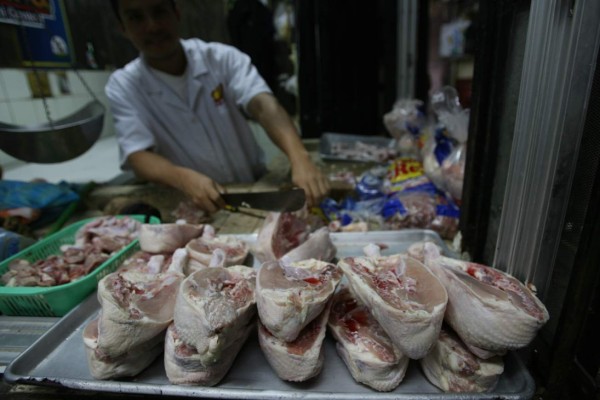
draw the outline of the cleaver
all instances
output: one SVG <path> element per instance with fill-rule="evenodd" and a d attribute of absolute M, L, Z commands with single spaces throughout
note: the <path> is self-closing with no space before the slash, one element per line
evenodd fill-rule
<path fill-rule="evenodd" d="M 306 199 L 304 190 L 299 188 L 289 190 L 258 192 L 227 193 L 220 195 L 228 206 L 234 209 L 241 208 L 249 208 L 269 211 L 282 212 L 290 212 L 299 210 L 305 205 Z"/>

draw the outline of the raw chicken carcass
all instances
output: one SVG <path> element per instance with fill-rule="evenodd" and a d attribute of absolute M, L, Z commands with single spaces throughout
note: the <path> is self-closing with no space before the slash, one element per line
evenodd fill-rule
<path fill-rule="evenodd" d="M 138 237 L 142 224 L 136 220 L 127 216 L 120 218 L 113 216 L 103 216 L 95 219 L 87 223 L 78 230 L 75 235 L 75 245 L 81 247 L 89 243 L 97 242 L 101 248 L 104 243 L 108 248 L 112 247 L 111 252 L 119 249 L 130 243 Z"/>
<path fill-rule="evenodd" d="M 220 249 L 224 251 L 225 257 L 225 266 L 239 265 L 243 263 L 249 252 L 249 247 L 246 242 L 232 236 L 216 235 L 214 228 L 210 225 L 205 225 L 204 230 L 201 237 L 192 240 L 187 243 L 186 248 L 190 258 L 189 269 L 186 273 L 186 275 L 209 266 L 213 253 L 216 249 Z"/>
<path fill-rule="evenodd" d="M 549 315 L 544 305 L 528 288 L 512 276 L 498 270 L 479 264 L 448 258 L 440 255 L 438 249 L 426 243 L 425 248 L 425 263 L 430 270 L 437 275 L 446 288 L 449 298 L 445 319 L 468 347 L 481 357 L 521 348 L 528 345 L 542 326 L 548 321 Z"/>
<path fill-rule="evenodd" d="M 142 224 L 139 233 L 139 241 L 141 250 L 152 253 L 171 253 L 178 249 L 183 247 L 191 240 L 200 236 L 203 231 L 203 225 L 196 225 L 178 221 L 177 223 L 157 224 Z"/>
<path fill-rule="evenodd" d="M 298 336 L 301 330 L 322 312 L 333 293 L 342 276 L 341 271 L 334 264 L 312 259 L 286 264 L 279 261 L 264 263 L 257 273 L 257 303 L 259 316 L 262 323 L 273 335 L 281 340 L 288 342 L 295 340 Z"/>
<path fill-rule="evenodd" d="M 149 265 L 155 263 L 155 267 L 146 270 L 135 268 L 122 272 L 115 272 L 104 277 L 98 284 L 98 297 L 102 310 L 99 322 L 98 347 L 109 357 L 115 357 L 128 352 L 142 343 L 148 342 L 157 335 L 161 335 L 172 321 L 176 298 L 183 276 L 181 268 L 185 262 L 186 256 L 185 249 L 180 249 L 175 252 L 172 262 L 166 272 L 155 273 L 156 269 L 160 269 L 165 256 L 159 255 L 151 257 Z"/>
<path fill-rule="evenodd" d="M 167 330 L 165 341 L 164 360 L 165 369 L 167 377 L 171 383 L 176 384 L 212 386 L 221 381 L 229 370 L 241 348 L 250 334 L 255 328 L 254 322 L 244 327 L 240 328 L 237 335 L 227 348 L 223 349 L 221 357 L 213 363 L 207 365 L 202 361 L 204 357 L 199 354 L 195 347 L 184 342 L 176 329 L 175 324 L 171 324 Z"/>
<path fill-rule="evenodd" d="M 287 381 L 298 382 L 305 381 L 319 374 L 322 370 L 324 359 L 324 350 L 322 346 L 325 337 L 330 308 L 328 304 L 318 317 L 314 319 L 303 329 L 295 340 L 291 342 L 285 342 L 272 335 L 259 321 L 258 326 L 258 336 L 260 346 L 268 362 L 280 378 Z"/>
<path fill-rule="evenodd" d="M 479 358 L 469 351 L 462 341 L 451 331 L 443 328 L 440 333 L 440 337 L 431 351 L 420 362 L 423 371 L 428 380 L 433 384 L 446 392 L 484 392 L 493 389 L 497 383 L 504 369 L 503 359 L 499 356 L 485 360 Z"/>
<path fill-rule="evenodd" d="M 442 323 L 448 297 L 445 289 L 438 279 L 421 263 L 408 256 L 399 254 L 386 257 L 380 256 L 345 258 L 338 263 L 348 280 L 352 291 L 359 300 L 368 307 L 372 314 L 402 353 L 413 359 L 419 359 L 425 356 L 437 339 Z"/>
<path fill-rule="evenodd" d="M 293 262 L 311 259 L 315 259 L 325 261 L 331 261 L 335 257 L 337 250 L 335 246 L 332 242 L 329 235 L 329 231 L 327 227 L 322 227 L 309 235 L 308 239 L 297 247 L 286 253 L 281 259 L 282 262 L 288 264 Z"/>
<path fill-rule="evenodd" d="M 276 261 L 290 251 L 306 241 L 309 235 L 310 228 L 304 219 L 298 217 L 292 213 L 269 213 L 266 218 L 265 221 L 258 234 L 256 243 L 251 251 L 258 260 L 262 263 L 269 261 Z"/>
<path fill-rule="evenodd" d="M 87 324 L 83 331 L 83 337 L 89 369 L 92 376 L 96 379 L 114 379 L 124 377 L 131 377 L 138 374 L 152 363 L 163 350 L 163 335 L 157 335 L 149 341 L 141 344 L 125 353 L 115 357 L 111 357 L 102 352 L 98 345 L 98 317 Z"/>
<path fill-rule="evenodd" d="M 442 250 L 441 247 L 436 244 L 432 242 L 425 241 L 421 241 L 419 242 L 414 243 L 408 248 L 407 253 L 408 255 L 414 258 L 420 262 L 423 263 L 425 258 L 424 253 L 425 244 L 430 242 L 432 246 L 436 246 L 440 252 L 440 254 Z"/>
<path fill-rule="evenodd" d="M 244 266 L 233 266 L 228 268 L 218 267 L 202 269 L 188 276 L 183 282 L 177 298 L 174 315 L 174 322 L 179 336 L 184 343 L 195 349 L 195 357 L 206 366 L 218 363 L 230 346 L 239 339 L 240 332 L 244 331 L 251 322 L 256 313 L 255 290 L 256 273 L 254 269 Z"/>
<path fill-rule="evenodd" d="M 337 342 L 336 347 L 338 353 L 346 365 L 355 380 L 379 391 L 390 391 L 397 387 L 404 378 L 409 361 L 393 344 L 378 322 L 371 316 L 367 308 L 358 302 L 348 289 L 344 287 L 335 294 L 329 319 L 329 328 Z"/>

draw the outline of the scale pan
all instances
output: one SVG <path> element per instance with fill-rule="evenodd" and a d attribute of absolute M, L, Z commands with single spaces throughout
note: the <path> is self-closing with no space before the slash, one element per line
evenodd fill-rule
<path fill-rule="evenodd" d="M 95 99 L 79 110 L 69 116 L 53 121 L 52 125 L 47 123 L 37 125 L 19 126 L 0 122 L 0 149 L 13 157 L 23 161 L 35 163 L 58 163 L 73 159 L 85 153 L 98 139 L 102 132 L 104 122 L 105 106 Z"/>

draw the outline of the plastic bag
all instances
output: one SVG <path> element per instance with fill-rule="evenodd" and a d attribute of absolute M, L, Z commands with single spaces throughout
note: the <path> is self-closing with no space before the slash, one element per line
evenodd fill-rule
<path fill-rule="evenodd" d="M 13 232 L 0 228 L 0 262 L 18 253 L 22 250 L 35 243 L 35 240 L 21 235 L 17 233 Z"/>
<path fill-rule="evenodd" d="M 442 168 L 442 164 L 454 150 L 454 145 L 453 140 L 446 135 L 444 127 L 438 127 L 434 136 L 430 137 L 427 141 L 423 149 L 423 168 L 426 175 L 434 184 L 439 190 L 446 191 L 446 182 Z"/>
<path fill-rule="evenodd" d="M 463 188 L 466 154 L 466 144 L 462 143 L 455 147 L 451 154 L 442 162 L 441 169 L 442 174 L 445 184 L 445 189 L 457 202 L 461 202 Z"/>
<path fill-rule="evenodd" d="M 400 156 L 420 159 L 420 149 L 422 146 L 420 139 L 421 132 L 426 123 L 425 114 L 421 111 L 423 107 L 423 102 L 416 99 L 399 99 L 394 105 L 391 111 L 384 115 L 383 120 L 385 126 L 391 136 L 397 140 L 397 148 Z"/>
<path fill-rule="evenodd" d="M 442 238 L 451 239 L 455 236 L 458 230 L 460 211 L 457 205 L 442 192 L 431 187 L 426 190 L 410 190 L 392 194 L 382 209 L 382 214 L 386 229 L 396 230 L 409 228 L 430 229 L 439 233 Z"/>
<path fill-rule="evenodd" d="M 423 165 L 420 161 L 412 158 L 401 157 L 390 163 L 388 167 L 388 172 L 384 184 L 385 192 L 387 193 L 404 191 L 410 189 L 414 189 L 426 187 L 432 185 L 431 182 L 424 172 Z"/>
<path fill-rule="evenodd" d="M 431 174 L 432 178 L 441 189 L 447 191 L 457 202 L 461 202 L 466 156 L 466 142 L 468 138 L 469 117 L 470 113 L 468 109 L 463 109 L 459 102 L 458 94 L 454 88 L 447 86 L 432 94 L 431 99 L 431 105 L 437 116 L 439 121 L 446 129 L 446 135 L 455 141 L 452 151 L 443 160 L 436 158 L 441 168 L 437 169 L 433 166 L 433 161 L 430 157 L 427 161 L 427 165 L 428 175 Z"/>
<path fill-rule="evenodd" d="M 43 182 L 26 182 L 7 180 L 2 180 L 0 183 L 0 210 L 9 209 L 24 208 L 41 209 L 60 206 L 63 206 L 79 199 L 79 195 L 71 189 L 69 185 L 65 182 L 54 184 Z"/>

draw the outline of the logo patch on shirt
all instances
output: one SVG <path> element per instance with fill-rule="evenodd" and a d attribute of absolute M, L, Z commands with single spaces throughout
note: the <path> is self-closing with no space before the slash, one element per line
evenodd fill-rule
<path fill-rule="evenodd" d="M 211 93 L 211 95 L 216 105 L 220 105 L 224 102 L 224 97 L 223 84 L 219 84 Z"/>

